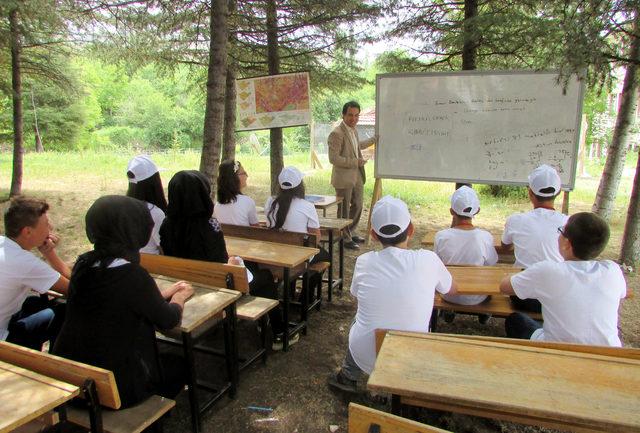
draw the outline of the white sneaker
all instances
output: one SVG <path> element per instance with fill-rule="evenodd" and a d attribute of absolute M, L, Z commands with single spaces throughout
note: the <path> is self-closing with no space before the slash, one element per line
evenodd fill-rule
<path fill-rule="evenodd" d="M 274 339 L 272 345 L 272 350 L 274 351 L 278 351 L 283 350 L 283 334 L 279 334 L 274 337 Z M 289 346 L 291 346 L 295 344 L 299 341 L 299 333 L 297 333 L 289 337 Z"/>

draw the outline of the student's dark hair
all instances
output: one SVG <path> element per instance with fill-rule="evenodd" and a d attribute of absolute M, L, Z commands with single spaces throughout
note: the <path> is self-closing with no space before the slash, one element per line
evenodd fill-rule
<path fill-rule="evenodd" d="M 217 182 L 217 201 L 221 204 L 228 204 L 236 201 L 237 195 L 241 194 L 240 187 L 240 180 L 237 172 L 242 166 L 240 163 L 233 160 L 224 160 L 219 166 Z M 236 163 L 238 168 L 236 171 Z"/>
<path fill-rule="evenodd" d="M 302 181 L 297 187 L 289 189 L 280 189 L 278 194 L 272 202 L 270 209 L 267 210 L 267 217 L 271 224 L 270 223 L 272 229 L 280 229 L 283 227 L 293 199 L 298 198 L 304 199 L 305 195 L 305 189 L 304 184 Z M 277 212 L 275 212 L 276 206 L 277 208 Z"/>
<path fill-rule="evenodd" d="M 378 239 L 383 246 L 393 246 L 403 242 L 407 239 L 409 230 L 410 224 L 405 230 L 396 236 L 392 238 L 385 238 L 381 236 L 377 236 Z M 399 226 L 392 224 L 384 226 L 378 230 L 384 234 L 391 234 L 396 232 L 399 230 Z"/>
<path fill-rule="evenodd" d="M 582 260 L 589 260 L 595 258 L 603 251 L 607 244 L 610 236 L 610 230 L 606 221 L 596 214 L 589 212 L 581 212 L 572 215 L 568 220 L 564 229 L 563 234 L 571 243 L 574 256 Z"/>
<path fill-rule="evenodd" d="M 127 192 L 126 196 L 150 203 L 161 209 L 162 211 L 166 213 L 167 207 L 167 201 L 164 192 L 160 175 L 157 171 L 150 177 L 136 183 L 130 183 Z M 130 178 L 133 178 L 133 173 L 129 171 L 126 175 Z"/>
<path fill-rule="evenodd" d="M 354 101 L 349 101 L 343 105 L 342 113 L 344 116 L 347 112 L 349 108 L 357 108 L 360 113 L 361 109 L 361 108 L 358 102 Z"/>
<path fill-rule="evenodd" d="M 10 206 L 5 212 L 4 217 L 5 235 L 12 239 L 17 238 L 24 227 L 34 227 L 38 222 L 39 218 L 49 210 L 49 204 L 43 200 L 19 196 L 12 199 Z"/>
<path fill-rule="evenodd" d="M 544 202 L 554 201 L 556 197 L 560 194 L 561 191 L 558 191 L 555 195 L 551 196 L 541 196 L 534 193 L 535 194 L 533 194 L 537 201 Z M 555 188 L 551 187 L 547 187 L 540 190 L 539 192 L 546 193 L 551 193 L 555 192 Z"/>

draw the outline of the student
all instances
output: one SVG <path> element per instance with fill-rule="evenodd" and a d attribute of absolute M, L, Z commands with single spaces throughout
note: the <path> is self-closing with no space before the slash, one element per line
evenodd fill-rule
<path fill-rule="evenodd" d="M 551 166 L 544 164 L 532 171 L 528 178 L 529 183 L 528 190 L 529 199 L 534 209 L 528 212 L 511 215 L 506 221 L 501 244 L 506 250 L 514 250 L 516 267 L 527 268 L 536 263 L 545 260 L 560 262 L 563 260 L 557 248 L 558 235 L 557 228 L 564 225 L 569 217 L 555 210 L 554 201 L 561 191 L 561 180 L 556 170 Z M 515 307 L 527 311 L 540 312 L 540 304 L 535 301 L 518 299 L 515 295 L 512 299 Z"/>
<path fill-rule="evenodd" d="M 242 194 L 242 191 L 247 185 L 248 174 L 240 162 L 232 160 L 227 160 L 220 163 L 217 184 L 217 200 L 215 204 L 214 211 L 216 217 L 220 223 L 243 226 L 259 226 L 258 217 L 254 200 L 247 196 Z"/>
<path fill-rule="evenodd" d="M 480 229 L 474 227 L 472 219 L 480 210 L 480 203 L 476 192 L 468 186 L 463 185 L 452 194 L 450 212 L 452 216 L 452 222 L 451 227 L 436 233 L 434 245 L 434 251 L 445 265 L 491 266 L 497 263 L 498 257 L 493 242 L 493 236 L 488 231 Z M 453 295 L 445 294 L 441 296 L 447 301 L 463 305 L 476 305 L 486 300 L 487 295 Z M 486 323 L 489 317 L 483 314 L 479 320 Z M 449 317 L 449 321 L 454 318 Z"/>
<path fill-rule="evenodd" d="M 517 274 L 503 279 L 499 289 L 506 294 L 514 294 L 522 298 L 538 299 L 542 305 L 543 325 L 521 313 L 513 313 L 504 321 L 507 337 L 516 338 L 607 346 L 622 346 L 618 334 L 618 312 L 620 300 L 626 296 L 626 283 L 619 265 L 609 260 L 594 260 L 605 248 L 609 238 L 609 227 L 603 219 L 593 213 L 581 212 L 571 216 L 564 227 L 559 227 L 558 250 L 565 261 L 559 262 L 548 260 L 537 263 Z"/>
<path fill-rule="evenodd" d="M 201 172 L 194 170 L 187 170 L 176 173 L 170 181 L 168 187 L 168 194 L 169 198 L 166 218 L 160 230 L 162 249 L 166 255 L 189 259 L 231 264 L 236 265 L 245 265 L 240 257 L 229 257 L 220 224 L 213 214 L 214 205 L 210 197 L 211 189 L 209 181 Z M 250 291 L 251 295 L 273 299 L 277 299 L 277 288 L 269 271 L 254 268 L 249 274 Z M 284 332 L 284 324 L 280 308 L 275 308 L 270 314 L 271 326 L 276 337 Z M 280 350 L 281 346 L 275 342 L 273 350 Z"/>
<path fill-rule="evenodd" d="M 58 256 L 55 249 L 59 239 L 51 230 L 48 214 L 49 206 L 45 201 L 24 197 L 18 197 L 13 199 L 4 216 L 5 236 L 0 236 L 0 340 L 4 340 L 40 351 L 43 343 L 48 340 L 54 342 L 64 318 L 64 305 L 48 300 L 46 296 L 29 296 L 32 290 L 42 295 L 51 289 L 66 295 L 69 282 L 70 272 L 69 268 Z M 48 264 L 34 255 L 31 251 L 36 246 L 46 260 Z"/>
<path fill-rule="evenodd" d="M 56 355 L 110 370 L 114 373 L 123 408 L 134 405 L 157 393 L 173 399 L 184 385 L 182 358 L 157 353 L 155 329 L 172 329 L 180 323 L 185 301 L 194 293 L 192 287 L 186 282 L 178 282 L 162 293 L 152 278 L 140 264 L 139 249 L 147 243 L 151 234 L 153 223 L 146 203 L 132 198 L 116 195 L 100 197 L 89 209 L 85 217 L 87 238 L 94 246 L 93 250 L 79 256 L 71 277 L 66 318 L 53 350 Z"/>
<path fill-rule="evenodd" d="M 268 198 L 265 205 L 265 211 L 267 218 L 267 227 L 277 230 L 279 229 L 287 231 L 316 235 L 319 243 L 321 233 L 319 219 L 314 205 L 305 199 L 305 188 L 303 180 L 304 175 L 295 166 L 284 167 L 278 177 L 280 189 L 277 196 Z M 308 262 L 312 264 L 322 262 L 329 262 L 331 258 L 327 251 L 319 245 L 315 245 L 321 250 Z M 312 272 L 309 277 L 310 293 L 314 293 L 314 289 L 322 284 L 322 275 L 317 272 Z M 303 291 L 301 297 L 307 296 Z"/>
<path fill-rule="evenodd" d="M 167 208 L 167 203 L 158 169 L 154 162 L 147 155 L 139 155 L 130 160 L 127 169 L 127 175 L 129 182 L 128 190 L 126 195 L 146 202 L 154 223 L 152 233 L 148 243 L 139 252 L 153 254 L 161 254 L 159 230 L 165 217 L 165 213 Z"/>
<path fill-rule="evenodd" d="M 442 262 L 433 252 L 426 250 L 408 250 L 408 242 L 415 231 L 405 202 L 390 196 L 385 196 L 375 204 L 371 214 L 372 237 L 381 243 L 383 250 L 367 252 L 357 258 L 352 279 L 351 293 L 357 300 L 357 312 L 349 334 L 349 346 L 340 371 L 329 378 L 329 386 L 334 389 L 349 392 L 357 392 L 357 381 L 365 374 L 371 374 L 375 360 L 375 332 L 377 328 L 422 332 L 428 332 L 435 292 L 455 294 L 456 288 L 451 276 Z"/>

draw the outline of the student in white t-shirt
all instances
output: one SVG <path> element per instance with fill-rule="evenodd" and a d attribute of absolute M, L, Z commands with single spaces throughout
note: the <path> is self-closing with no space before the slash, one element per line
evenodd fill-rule
<path fill-rule="evenodd" d="M 167 201 L 165 197 L 164 191 L 158 168 L 148 155 L 139 155 L 130 160 L 127 169 L 127 175 L 129 182 L 129 187 L 126 195 L 133 198 L 146 202 L 148 208 L 154 223 L 151 236 L 148 243 L 144 247 L 140 249 L 140 253 L 157 254 L 162 254 L 161 241 L 159 232 L 167 210 Z"/>
<path fill-rule="evenodd" d="M 504 294 L 514 294 L 520 297 L 538 299 L 542 305 L 543 325 L 521 313 L 513 313 L 504 321 L 507 337 L 516 338 L 608 346 L 622 346 L 618 334 L 618 312 L 620 301 L 627 294 L 626 283 L 619 265 L 609 260 L 594 260 L 605 248 L 609 238 L 609 227 L 603 219 L 593 213 L 581 212 L 571 216 L 564 227 L 559 227 L 558 249 L 565 261 L 559 262 L 548 260 L 537 263 L 522 272 L 506 278 L 501 282 L 500 289 Z"/>
<path fill-rule="evenodd" d="M 49 299 L 45 296 L 33 296 L 33 291 L 41 295 L 52 289 L 66 296 L 70 277 L 70 269 L 57 255 L 55 249 L 59 239 L 51 230 L 49 219 L 47 213 L 49 206 L 45 201 L 23 197 L 18 197 L 13 199 L 4 216 L 5 236 L 0 236 L 0 340 L 5 340 L 37 350 L 41 350 L 42 344 L 49 339 L 53 343 L 61 327 L 64 316 L 65 305 Z M 35 256 L 31 250 L 37 247 L 47 262 Z"/>
<path fill-rule="evenodd" d="M 331 388 L 347 392 L 357 392 L 357 381 L 365 374 L 371 374 L 375 360 L 375 328 L 422 332 L 428 332 L 435 292 L 455 294 L 456 288 L 451 276 L 442 262 L 433 251 L 408 249 L 408 242 L 415 231 L 405 202 L 386 195 L 376 203 L 371 213 L 372 237 L 383 245 L 382 251 L 371 251 L 357 257 L 350 292 L 357 300 L 357 312 L 349 334 L 349 346 L 340 371 L 329 377 L 328 383 Z"/>
<path fill-rule="evenodd" d="M 248 173 L 239 161 L 229 160 L 225 160 L 220 164 L 217 182 L 217 201 L 215 202 L 214 213 L 220 223 L 243 226 L 258 226 L 259 224 L 255 203 L 253 199 L 243 194 L 242 191 L 247 185 Z"/>
<path fill-rule="evenodd" d="M 474 227 L 472 219 L 480 210 L 479 198 L 474 190 L 468 186 L 463 185 L 452 194 L 450 212 L 452 216 L 451 228 L 444 229 L 436 233 L 434 245 L 434 251 L 445 265 L 490 266 L 496 264 L 498 257 L 493 242 L 493 236 L 487 231 Z M 475 305 L 487 300 L 487 295 L 453 295 L 445 294 L 441 296 L 447 301 L 463 305 Z M 485 321 L 489 317 L 482 317 L 481 321 Z"/>
<path fill-rule="evenodd" d="M 536 263 L 545 260 L 551 260 L 557 262 L 564 261 L 557 248 L 558 235 L 557 228 L 564 225 L 569 217 L 554 209 L 554 201 L 561 191 L 561 180 L 556 170 L 551 166 L 544 164 L 532 171 L 528 178 L 528 195 L 533 207 L 532 211 L 512 215 L 506 220 L 504 232 L 502 238 L 502 245 L 506 250 L 513 249 L 515 256 L 515 267 L 527 268 Z M 516 308 L 528 311 L 540 312 L 540 305 L 537 301 L 521 300 L 516 297 L 511 298 Z"/>

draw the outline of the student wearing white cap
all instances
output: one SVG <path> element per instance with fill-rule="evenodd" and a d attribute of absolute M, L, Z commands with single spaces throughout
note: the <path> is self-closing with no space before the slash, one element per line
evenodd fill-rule
<path fill-rule="evenodd" d="M 532 211 L 512 215 L 506 221 L 501 243 L 506 248 L 512 247 L 515 255 L 515 267 L 527 268 L 538 262 L 545 260 L 560 262 L 564 260 L 558 249 L 558 236 L 557 228 L 565 225 L 568 217 L 554 209 L 554 201 L 561 191 L 561 180 L 556 170 L 551 166 L 544 164 L 532 171 L 529 177 L 528 195 L 533 207 Z M 540 312 L 540 303 L 534 300 L 520 300 L 514 296 L 512 300 L 518 308 Z"/>
<path fill-rule="evenodd" d="M 127 169 L 127 175 L 129 182 L 129 186 L 126 195 L 133 198 L 146 202 L 148 208 L 151 214 L 154 224 L 149 242 L 139 251 L 143 253 L 156 254 L 161 254 L 160 239 L 159 231 L 163 221 L 164 221 L 167 208 L 167 204 L 158 168 L 148 155 L 140 155 L 130 159 Z"/>
<path fill-rule="evenodd" d="M 268 198 L 264 207 L 267 218 L 267 228 L 317 235 L 318 242 L 320 238 L 320 225 L 318 216 L 314 205 L 305 199 L 305 190 L 303 180 L 304 174 L 294 166 L 284 167 L 278 177 L 280 190 L 277 196 Z M 316 293 L 315 289 L 322 283 L 322 275 L 317 272 L 311 272 L 309 279 L 309 294 Z M 321 251 L 310 260 L 310 264 L 331 260 L 327 251 L 318 246 Z M 296 334 L 294 339 L 290 339 L 290 344 L 297 341 L 298 335 Z M 300 296 L 307 296 L 304 292 Z M 273 344 L 278 344 L 278 340 Z"/>
<path fill-rule="evenodd" d="M 375 360 L 375 328 L 422 332 L 428 332 L 435 292 L 455 294 L 456 290 L 452 277 L 440 259 L 431 250 L 408 250 L 408 242 L 415 231 L 405 202 L 390 196 L 385 196 L 375 204 L 371 213 L 372 237 L 383 245 L 382 251 L 370 251 L 358 257 L 355 265 L 350 293 L 357 299 L 357 312 L 349 334 L 349 346 L 340 371 L 329 377 L 328 384 L 333 389 L 348 392 L 357 392 L 357 381 L 365 374 L 371 374 Z"/>
<path fill-rule="evenodd" d="M 498 257 L 493 242 L 493 236 L 487 231 L 474 227 L 472 219 L 480 210 L 479 198 L 474 190 L 468 186 L 464 185 L 455 191 L 452 195 L 450 212 L 452 216 L 452 222 L 451 227 L 440 231 L 435 234 L 434 251 L 446 265 L 490 266 L 496 264 Z M 475 305 L 484 301 L 488 297 L 484 295 L 450 295 L 446 294 L 442 297 L 449 302 L 465 305 Z M 481 320 L 486 320 L 483 316 Z"/>

